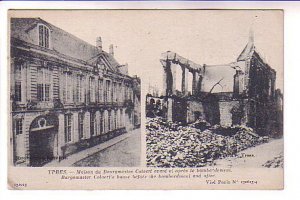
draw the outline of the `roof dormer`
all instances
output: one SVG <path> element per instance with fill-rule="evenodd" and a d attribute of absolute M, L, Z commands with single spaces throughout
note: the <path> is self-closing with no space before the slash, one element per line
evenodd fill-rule
<path fill-rule="evenodd" d="M 40 23 L 37 24 L 38 34 L 38 45 L 42 47 L 47 48 L 49 49 L 50 47 L 51 39 L 50 41 L 51 37 L 51 32 L 49 27 L 44 24 Z"/>

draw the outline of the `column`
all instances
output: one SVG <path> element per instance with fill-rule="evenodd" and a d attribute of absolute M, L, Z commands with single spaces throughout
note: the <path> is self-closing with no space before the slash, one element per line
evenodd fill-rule
<path fill-rule="evenodd" d="M 30 166 L 30 137 L 30 125 L 34 119 L 35 117 L 36 116 L 27 113 L 27 114 L 24 115 L 23 126 L 23 133 L 24 131 L 22 138 L 23 136 L 23 141 L 22 139 L 20 144 L 17 140 L 16 142 L 16 135 L 14 138 L 15 141 L 14 142 L 16 152 L 16 156 L 24 157 L 25 158 L 25 162 L 27 166 Z M 24 145 L 21 152 L 17 150 L 19 149 L 18 146 L 21 146 Z M 15 134 L 14 132 L 11 134 Z M 14 120 L 13 118 L 12 120 Z"/>
<path fill-rule="evenodd" d="M 193 74 L 193 80 L 192 85 L 193 83 L 192 88 L 192 95 L 196 95 L 198 92 L 198 86 L 197 88 L 198 84 L 199 77 L 198 72 L 194 72 L 196 71 L 192 72 Z"/>
<path fill-rule="evenodd" d="M 182 69 L 182 91 L 183 95 L 187 95 L 188 93 L 188 76 L 189 70 L 183 66 Z"/>
<path fill-rule="evenodd" d="M 203 78 L 202 75 L 199 74 L 199 79 L 197 85 L 197 92 L 198 90 L 197 94 L 199 94 L 201 92 L 202 88 L 202 82 Z"/>
<path fill-rule="evenodd" d="M 60 113 L 58 115 L 59 124 L 58 127 L 58 141 L 57 150 L 58 158 L 61 157 L 63 157 L 64 152 L 62 150 L 63 145 L 64 147 L 65 141 L 64 124 L 64 114 Z"/>
<path fill-rule="evenodd" d="M 90 103 L 90 99 L 89 86 L 90 88 L 89 82 L 90 76 L 87 75 L 85 78 L 84 85 L 85 83 L 85 103 L 89 103 L 88 104 Z"/>
<path fill-rule="evenodd" d="M 173 117 L 172 113 L 173 109 L 173 99 L 169 98 L 168 97 L 167 108 L 167 120 L 169 121 L 173 121 Z"/>
<path fill-rule="evenodd" d="M 26 81 L 27 83 L 27 68 L 25 63 L 23 63 L 21 67 L 21 101 L 22 103 L 26 103 L 27 97 L 26 98 L 27 94 L 26 96 L 27 91 L 26 90 L 27 86 Z"/>
<path fill-rule="evenodd" d="M 127 128 L 126 127 L 126 111 L 125 113 L 126 108 L 123 109 L 122 123 L 123 127 Z"/>
<path fill-rule="evenodd" d="M 161 61 L 161 62 L 164 68 L 164 91 L 166 96 L 172 95 L 174 90 L 173 89 L 174 86 L 173 81 L 173 77 L 171 67 L 171 63 L 170 61 L 162 60 Z"/>
<path fill-rule="evenodd" d="M 37 66 L 33 64 L 31 64 L 29 65 L 30 75 L 30 85 L 26 86 L 29 88 L 30 88 L 30 99 L 34 101 L 37 100 Z"/>
<path fill-rule="evenodd" d="M 117 125 L 116 129 L 119 129 L 119 116 L 120 112 L 119 109 L 115 112 L 117 112 L 116 121 L 116 125 Z"/>
<path fill-rule="evenodd" d="M 172 86 L 171 91 L 172 89 L 171 94 L 175 94 L 176 88 L 176 67 L 179 67 L 176 65 L 171 63 L 170 68 L 171 68 L 172 80 Z"/>
<path fill-rule="evenodd" d="M 165 67 L 163 67 L 163 94 L 161 95 L 166 96 L 167 94 L 167 73 Z"/>

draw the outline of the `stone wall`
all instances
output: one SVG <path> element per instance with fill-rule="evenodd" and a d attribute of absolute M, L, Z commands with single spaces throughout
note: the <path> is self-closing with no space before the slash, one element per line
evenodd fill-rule
<path fill-rule="evenodd" d="M 202 103 L 203 102 L 193 101 L 188 101 L 187 104 L 187 123 L 192 123 L 196 121 L 198 117 L 199 118 L 205 119 L 204 109 Z"/>
<path fill-rule="evenodd" d="M 236 101 L 233 100 L 229 101 L 221 101 L 219 102 L 220 116 L 220 125 L 229 126 L 233 125 L 232 124 L 232 115 L 231 110 L 232 112 L 233 107 L 235 107 L 239 106 L 239 101 Z"/>

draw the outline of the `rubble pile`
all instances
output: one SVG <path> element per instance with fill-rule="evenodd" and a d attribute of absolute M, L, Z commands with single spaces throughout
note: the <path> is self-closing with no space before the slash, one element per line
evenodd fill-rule
<path fill-rule="evenodd" d="M 264 164 L 263 163 L 263 167 L 272 168 L 283 168 L 284 162 L 283 153 L 282 153 L 273 159 L 268 161 Z"/>
<path fill-rule="evenodd" d="M 212 126 L 205 124 L 202 121 L 200 126 L 198 122 L 186 126 L 168 121 L 161 118 L 154 118 L 150 119 L 148 118 L 146 123 L 147 135 L 147 165 L 155 167 L 201 167 L 213 163 L 213 160 L 230 156 L 236 156 L 237 152 L 264 142 L 264 139 L 255 134 L 251 128 L 239 126 L 230 127 Z M 226 130 L 231 129 L 232 134 L 221 135 L 222 129 Z M 202 129 L 207 126 L 205 130 Z"/>

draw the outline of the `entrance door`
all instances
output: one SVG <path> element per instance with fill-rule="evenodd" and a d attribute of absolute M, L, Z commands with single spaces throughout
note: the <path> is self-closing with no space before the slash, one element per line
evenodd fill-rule
<path fill-rule="evenodd" d="M 57 146 L 58 118 L 54 115 L 49 115 L 51 114 L 47 115 L 46 115 L 38 117 L 34 120 L 33 121 L 30 127 L 29 138 L 30 163 L 30 166 L 37 167 L 42 166 L 54 159 L 55 155 L 54 151 L 54 147 Z"/>
<path fill-rule="evenodd" d="M 43 130 L 39 130 L 31 132 L 30 133 L 30 166 L 32 166 L 37 167 L 42 166 L 47 163 L 54 159 L 53 148 L 54 150 L 54 145 L 55 133 L 53 128 L 51 129 Z"/>

